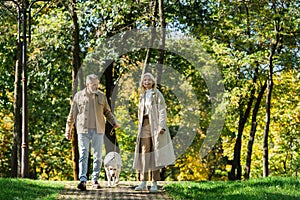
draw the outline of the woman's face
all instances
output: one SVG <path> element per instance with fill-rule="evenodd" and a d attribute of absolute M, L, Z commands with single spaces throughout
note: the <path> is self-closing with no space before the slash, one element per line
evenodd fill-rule
<path fill-rule="evenodd" d="M 150 76 L 145 76 L 143 80 L 143 86 L 147 89 L 151 89 L 154 83 L 152 79 L 151 80 Z"/>

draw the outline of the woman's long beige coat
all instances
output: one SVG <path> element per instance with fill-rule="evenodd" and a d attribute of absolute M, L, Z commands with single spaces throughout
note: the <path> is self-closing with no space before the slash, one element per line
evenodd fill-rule
<path fill-rule="evenodd" d="M 169 165 L 174 164 L 175 160 L 175 156 L 172 141 L 170 135 L 169 130 L 166 123 L 166 107 L 164 98 L 160 91 L 156 89 L 152 89 L 151 94 L 151 105 L 148 113 L 151 130 L 152 142 L 154 147 L 155 167 L 163 167 Z M 141 95 L 139 102 L 138 111 L 138 121 L 139 119 L 138 127 L 138 135 L 137 137 L 135 151 L 133 167 L 134 169 L 141 170 L 141 162 L 139 158 L 140 140 L 143 118 L 144 108 L 144 104 L 145 100 L 144 99 L 145 95 Z M 163 129 L 166 131 L 162 134 L 158 133 Z"/>

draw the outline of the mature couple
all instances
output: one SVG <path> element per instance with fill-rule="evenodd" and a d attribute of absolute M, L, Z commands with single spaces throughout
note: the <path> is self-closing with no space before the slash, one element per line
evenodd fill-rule
<path fill-rule="evenodd" d="M 149 179 L 149 174 L 152 182 L 150 192 L 157 192 L 157 183 L 160 179 L 160 168 L 174 163 L 175 157 L 171 139 L 166 122 L 166 110 L 165 101 L 160 91 L 156 87 L 156 81 L 152 74 L 146 72 L 142 78 L 140 85 L 140 96 L 138 110 L 138 135 L 136 143 L 134 161 L 133 166 L 139 174 L 141 183 L 134 189 L 138 191 L 147 190 L 146 184 Z M 67 119 L 66 130 L 65 135 L 68 140 L 71 136 L 71 130 L 75 122 L 78 137 L 79 151 L 79 176 L 80 182 L 76 188 L 86 191 L 86 183 L 88 179 L 87 175 L 87 169 L 90 141 L 93 152 L 93 161 L 92 186 L 95 190 L 100 188 L 98 179 L 102 163 L 102 151 L 103 139 L 105 131 L 105 118 L 115 129 L 119 126 L 114 116 L 111 111 L 110 107 L 104 94 L 98 90 L 98 77 L 93 74 L 87 76 L 86 81 L 86 88 L 76 93 L 74 97 L 69 115 Z"/>

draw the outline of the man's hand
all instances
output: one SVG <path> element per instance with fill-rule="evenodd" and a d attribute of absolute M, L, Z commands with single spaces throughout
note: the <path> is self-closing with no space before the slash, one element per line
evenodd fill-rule
<path fill-rule="evenodd" d="M 120 126 L 116 123 L 117 124 L 114 124 L 113 128 L 115 128 L 115 129 L 119 127 Z"/>
<path fill-rule="evenodd" d="M 165 133 L 165 129 L 161 129 L 159 133 L 160 134 L 164 134 Z"/>
<path fill-rule="evenodd" d="M 70 140 L 71 138 L 71 134 L 69 133 L 65 133 L 65 136 L 67 140 Z"/>

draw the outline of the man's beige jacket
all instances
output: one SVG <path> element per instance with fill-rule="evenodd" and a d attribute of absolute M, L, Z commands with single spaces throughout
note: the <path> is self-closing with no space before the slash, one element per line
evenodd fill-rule
<path fill-rule="evenodd" d="M 67 119 L 66 130 L 65 134 L 71 134 L 71 130 L 75 122 L 77 133 L 87 133 L 88 131 L 88 127 L 89 105 L 89 100 L 86 88 L 75 94 L 71 107 L 70 112 Z M 106 97 L 102 92 L 98 91 L 95 95 L 94 103 L 95 107 L 96 119 L 96 125 L 97 133 L 102 134 L 106 133 L 105 132 L 105 118 L 107 119 L 110 124 L 114 126 L 116 123 L 117 125 L 116 120 L 113 114 L 112 113 Z"/>

